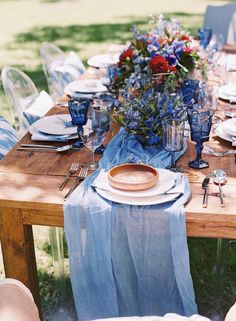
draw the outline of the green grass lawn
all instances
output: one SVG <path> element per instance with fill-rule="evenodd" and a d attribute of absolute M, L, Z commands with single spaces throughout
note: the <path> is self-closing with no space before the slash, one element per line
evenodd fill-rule
<path fill-rule="evenodd" d="M 0 40 L 0 68 L 6 65 L 10 65 L 18 67 L 27 73 L 35 83 L 38 89 L 46 89 L 46 83 L 42 69 L 39 54 L 40 43 L 44 41 L 53 42 L 67 52 L 72 50 L 78 53 L 85 63 L 89 56 L 103 52 L 112 43 L 125 43 L 131 38 L 130 28 L 134 23 L 144 30 L 147 26 L 147 16 L 151 13 L 163 13 L 168 16 L 176 17 L 189 29 L 194 33 L 203 21 L 203 14 L 208 4 L 224 4 L 226 1 L 184 0 L 175 0 L 171 1 L 161 0 L 121 0 L 117 1 L 107 0 L 67 0 L 62 1 L 50 0 L 39 1 L 33 0 L 0 0 L 0 19 L 1 23 Z M 195 238 L 190 238 L 189 244 L 191 263 L 191 268 L 199 311 L 203 315 L 210 316 L 216 312 L 222 316 L 234 302 L 236 298 L 236 244 L 232 242 L 225 242 L 223 273 L 218 280 L 215 273 L 216 251 L 216 240 L 211 240 Z M 50 271 L 50 267 L 43 265 L 38 257 L 40 286 L 44 310 L 49 312 L 53 304 L 57 303 L 58 293 L 52 285 L 53 278 Z M 1 85 L 0 88 L 0 114 L 11 120 L 8 106 Z M 222 292 L 217 296 L 217 292 Z"/>

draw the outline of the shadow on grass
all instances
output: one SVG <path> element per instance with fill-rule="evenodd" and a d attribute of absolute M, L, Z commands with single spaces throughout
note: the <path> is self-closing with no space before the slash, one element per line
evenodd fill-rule
<path fill-rule="evenodd" d="M 61 26 L 53 26 L 35 27 L 27 32 L 16 35 L 14 42 L 8 45 L 15 47 L 20 44 L 24 45 L 28 43 L 41 43 L 45 41 L 50 42 L 58 42 L 62 43 L 61 48 L 64 50 L 73 50 L 77 49 L 78 43 L 108 43 L 113 42 L 120 43 L 124 43 L 131 39 L 131 29 L 134 24 L 142 28 L 148 26 L 146 17 L 138 19 L 130 16 L 124 18 L 130 22 L 118 23 L 95 24 L 85 25 L 72 25 L 63 27 Z M 203 16 L 199 14 L 193 14 L 182 12 L 175 12 L 171 13 L 167 13 L 165 17 L 189 18 L 189 22 L 191 22 L 193 18 L 200 18 Z"/>
<path fill-rule="evenodd" d="M 72 25 L 64 27 L 59 26 L 55 26 L 37 27 L 33 29 L 26 33 L 22 33 L 17 35 L 14 42 L 16 44 L 22 44 L 35 42 L 40 43 L 45 41 L 49 42 L 62 41 L 68 42 L 68 46 L 66 45 L 60 47 L 65 50 L 73 50 L 73 45 L 80 42 L 85 43 L 90 43 L 115 42 L 113 41 L 124 43 L 129 40 L 131 34 L 130 30 L 133 24 L 133 23 L 117 23 L 115 24 L 92 24 L 87 26 L 83 25 Z M 133 22 L 135 25 L 142 25 L 146 23 L 141 20 Z"/>

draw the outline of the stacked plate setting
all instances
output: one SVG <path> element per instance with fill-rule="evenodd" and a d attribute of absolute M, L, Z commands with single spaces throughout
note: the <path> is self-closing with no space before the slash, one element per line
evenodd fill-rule
<path fill-rule="evenodd" d="M 216 127 L 215 132 L 217 135 L 218 136 L 223 139 L 233 143 L 236 141 L 236 118 L 233 118 L 222 122 Z"/>
<path fill-rule="evenodd" d="M 229 101 L 231 103 L 236 103 L 236 84 L 231 83 L 229 84 L 224 85 L 219 88 L 219 98 Z"/>
<path fill-rule="evenodd" d="M 119 54 L 99 54 L 101 55 L 96 55 L 89 58 L 87 62 L 89 66 L 96 67 L 94 68 L 98 68 L 115 65 L 118 63 L 119 59 Z"/>
<path fill-rule="evenodd" d="M 68 95 L 71 97 L 75 98 L 79 98 L 92 99 L 94 94 L 107 92 L 107 88 L 102 84 L 101 80 L 93 79 L 80 79 L 82 80 L 77 80 L 70 83 L 66 86 L 64 91 L 66 95 Z"/>
<path fill-rule="evenodd" d="M 123 204 L 136 205 L 151 205 L 160 204 L 172 201 L 179 197 L 182 192 L 183 192 L 180 187 L 176 185 L 177 174 L 167 170 L 163 169 L 158 169 L 158 176 L 157 183 L 153 187 L 142 190 L 133 190 L 133 191 L 115 188 L 110 184 L 108 172 L 102 170 L 94 181 L 93 186 L 96 190 L 99 195 L 108 200 Z M 122 179 L 119 179 L 119 172 L 116 178 L 120 183 L 124 182 L 125 176 L 124 178 L 125 173 L 123 171 L 122 175 Z M 131 177 L 129 172 L 127 170 L 127 181 L 130 181 Z"/>
<path fill-rule="evenodd" d="M 72 125 L 71 122 L 71 116 L 68 114 L 59 114 L 57 115 L 47 116 L 40 119 L 31 125 L 30 129 L 29 130 L 32 135 L 31 139 L 33 140 L 52 141 L 67 141 L 71 139 L 75 139 L 78 138 L 77 129 L 77 127 Z"/>

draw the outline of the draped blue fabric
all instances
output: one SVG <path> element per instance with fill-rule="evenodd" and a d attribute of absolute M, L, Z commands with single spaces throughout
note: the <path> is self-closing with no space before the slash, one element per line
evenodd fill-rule
<path fill-rule="evenodd" d="M 64 205 L 65 230 L 69 253 L 71 280 L 77 312 L 80 321 L 112 317 L 139 315 L 163 315 L 170 312 L 188 316 L 195 314 L 197 310 L 195 302 L 193 286 L 189 266 L 189 259 L 186 235 L 186 229 L 184 205 L 189 198 L 191 193 L 189 184 L 184 174 L 176 174 L 176 179 L 174 184 L 180 187 L 181 195 L 173 201 L 163 204 L 148 206 L 135 206 L 120 204 L 108 201 L 97 194 L 91 186 L 98 175 L 98 170 L 78 187 Z M 109 144 L 100 162 L 100 167 L 106 169 L 118 164 L 130 161 L 141 161 L 162 168 L 170 164 L 170 154 L 161 148 L 142 147 L 134 136 L 128 136 L 122 128 L 119 133 Z M 183 151 L 175 156 L 180 157 Z"/>
<path fill-rule="evenodd" d="M 9 150 L 18 142 L 19 138 L 19 137 L 17 133 L 14 129 L 7 121 L 7 120 L 0 116 L 0 159 L 2 159 Z"/>

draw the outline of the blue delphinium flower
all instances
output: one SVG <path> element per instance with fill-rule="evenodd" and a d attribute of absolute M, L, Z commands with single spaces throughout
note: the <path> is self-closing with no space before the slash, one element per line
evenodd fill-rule
<path fill-rule="evenodd" d="M 149 145 L 151 146 L 156 144 L 160 142 L 161 138 L 152 131 L 149 131 L 148 134 L 148 145 Z"/>

